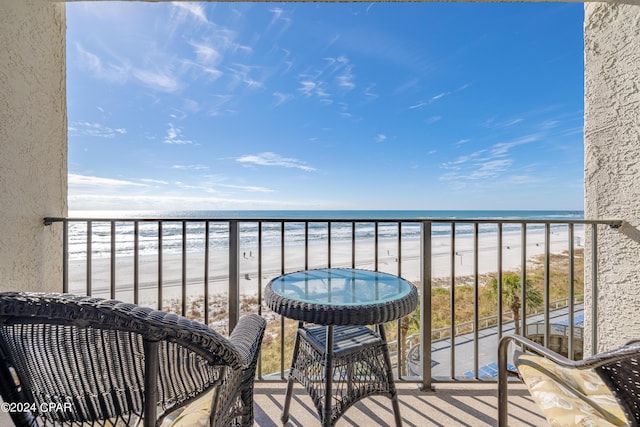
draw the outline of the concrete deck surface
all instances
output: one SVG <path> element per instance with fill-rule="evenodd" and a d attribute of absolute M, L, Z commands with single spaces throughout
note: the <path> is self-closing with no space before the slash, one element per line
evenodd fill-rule
<path fill-rule="evenodd" d="M 435 392 L 424 393 L 419 391 L 416 383 L 397 383 L 403 425 L 420 427 L 429 426 L 466 426 L 475 427 L 497 425 L 497 383 L 476 382 L 472 383 L 439 383 L 435 385 Z M 382 396 L 367 397 L 352 406 L 338 422 L 336 427 L 354 426 L 363 427 L 394 426 L 394 418 L 390 399 Z M 255 387 L 255 425 L 261 427 L 282 426 L 280 419 L 286 390 L 285 383 L 258 383 Z M 511 383 L 509 387 L 509 426 L 533 426 L 538 427 L 547 425 L 546 420 L 540 413 L 525 387 L 520 383 Z M 291 404 L 288 426 L 301 426 L 308 427 L 320 425 L 313 403 L 301 386 L 296 384 Z"/>
<path fill-rule="evenodd" d="M 416 383 L 397 383 L 403 425 L 409 427 L 443 426 L 441 427 L 465 426 L 474 427 L 495 426 L 497 417 L 497 383 L 437 383 L 435 392 L 424 393 L 419 391 Z M 355 426 L 362 427 L 394 426 L 394 418 L 390 399 L 382 396 L 367 397 L 352 406 L 338 422 L 335 427 Z M 266 427 L 283 426 L 280 420 L 286 391 L 286 382 L 278 383 L 256 382 L 254 396 L 255 426 Z M 538 427 L 547 425 L 524 386 L 519 383 L 511 383 L 509 387 L 509 426 L 517 427 L 521 426 Z M 303 388 L 296 384 L 291 404 L 289 426 L 309 427 L 320 426 L 315 407 Z M 8 414 L 0 411 L 0 427 L 13 425 Z"/>

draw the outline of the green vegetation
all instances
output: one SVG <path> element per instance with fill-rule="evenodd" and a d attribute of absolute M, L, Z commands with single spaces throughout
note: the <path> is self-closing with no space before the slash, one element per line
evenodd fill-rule
<path fill-rule="evenodd" d="M 273 322 L 268 325 L 262 347 L 262 373 L 266 374 L 280 371 L 282 361 L 285 370 L 289 367 L 298 322 L 286 320 L 284 324 L 284 351 L 281 355 L 280 339 L 281 329 L 280 322 Z M 437 329 L 450 328 L 451 310 L 451 287 L 449 278 L 433 280 L 432 295 L 432 335 L 434 340 L 449 336 L 449 329 L 434 334 Z M 457 328 L 457 335 L 473 331 L 474 307 L 474 286 L 458 283 L 473 283 L 473 277 L 457 277 L 455 289 L 455 306 L 454 321 Z M 497 321 L 497 273 L 478 277 L 478 319 L 488 319 L 480 327 L 495 325 Z M 567 253 L 550 255 L 549 282 L 550 301 L 558 301 L 568 298 L 568 282 L 569 260 Z M 527 313 L 532 314 L 541 307 L 544 290 L 544 257 L 532 258 L 527 269 Z M 512 313 L 515 308 L 520 305 L 520 272 L 503 272 L 503 322 L 510 321 L 519 314 L 519 307 Z M 386 325 L 388 341 L 397 339 L 399 329 L 402 338 L 420 331 L 420 312 L 419 308 L 400 322 L 400 329 L 395 321 Z M 583 294 L 584 286 L 583 275 L 583 250 L 576 250 L 574 261 L 574 281 L 575 297 Z"/>
<path fill-rule="evenodd" d="M 521 283 L 521 275 L 513 272 L 507 272 L 503 274 L 501 287 L 503 303 L 511 310 L 515 326 L 515 333 L 520 335 L 520 316 L 522 288 Z M 543 297 L 541 292 L 536 288 L 532 286 L 531 280 L 527 278 L 525 287 L 526 291 L 526 302 L 527 312 L 531 312 L 539 308 L 543 303 Z M 489 294 L 497 301 L 500 289 L 498 285 L 498 278 L 496 277 L 491 280 L 489 287 Z"/>

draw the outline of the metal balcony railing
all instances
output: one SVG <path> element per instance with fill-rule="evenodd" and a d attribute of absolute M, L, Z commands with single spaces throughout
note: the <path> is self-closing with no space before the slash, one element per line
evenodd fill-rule
<path fill-rule="evenodd" d="M 405 359 L 409 345 L 420 345 L 420 376 L 416 380 L 428 388 L 434 380 L 481 379 L 481 341 L 487 335 L 495 349 L 499 338 L 513 328 L 512 315 L 503 302 L 503 288 L 497 287 L 496 310 L 489 321 L 481 315 L 481 291 L 492 278 L 501 284 L 506 271 L 518 271 L 521 283 L 527 283 L 532 256 L 536 256 L 542 273 L 543 305 L 536 321 L 523 303 L 520 311 L 519 330 L 527 331 L 527 325 L 535 321 L 544 343 L 548 343 L 552 332 L 552 319 L 560 308 L 565 311 L 567 336 L 574 337 L 574 315 L 582 309 L 581 289 L 576 289 L 576 253 L 581 252 L 585 239 L 590 242 L 592 295 L 597 295 L 597 234 L 620 225 L 620 221 L 493 219 L 321 219 L 153 218 L 45 218 L 45 226 L 62 226 L 63 291 L 117 299 L 177 312 L 226 331 L 233 329 L 242 313 L 253 310 L 280 326 L 269 333 L 265 343 L 278 339 L 280 366 L 274 377 L 283 379 L 289 361 L 285 341 L 294 339 L 286 334 L 286 321 L 262 308 L 262 290 L 271 278 L 296 270 L 330 267 L 364 268 L 396 274 L 416 283 L 420 291 L 419 318 L 396 322 L 394 338 L 391 344 L 395 357 L 398 378 L 407 379 Z M 554 307 L 551 294 L 551 257 L 560 252 L 566 259 L 566 294 L 564 308 Z M 449 318 L 445 328 L 432 328 L 435 307 L 432 296 L 439 289 L 447 289 Z M 471 289 L 472 299 L 464 303 L 457 302 L 457 295 L 465 289 Z M 471 306 L 470 319 L 459 320 L 456 313 Z M 446 374 L 433 376 L 432 367 L 447 365 Z M 589 315 L 596 322 L 597 298 L 593 298 Z M 458 348 L 462 341 L 471 345 L 473 355 Z M 597 348 L 597 328 L 591 328 L 593 348 Z M 527 301 L 527 286 L 521 286 L 520 301 Z M 412 323 L 418 322 L 411 339 L 405 339 Z M 437 353 L 448 338 L 446 358 Z M 574 339 L 568 341 L 568 354 L 575 354 Z M 271 375 L 261 364 L 259 376 L 265 378 Z M 515 253 L 518 259 L 516 265 L 509 264 Z"/>

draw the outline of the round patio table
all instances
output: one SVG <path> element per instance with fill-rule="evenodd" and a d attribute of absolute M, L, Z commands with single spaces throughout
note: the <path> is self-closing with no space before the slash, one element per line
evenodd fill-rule
<path fill-rule="evenodd" d="M 290 402 L 294 379 L 303 384 L 313 400 L 323 426 L 332 426 L 352 404 L 365 397 L 376 394 L 388 395 L 392 401 L 396 425 L 401 425 L 397 396 L 383 324 L 408 315 L 417 307 L 418 293 L 416 286 L 400 277 L 385 273 L 366 270 L 327 268 L 300 271 L 283 275 L 270 281 L 265 290 L 265 302 L 269 308 L 285 317 L 299 321 L 282 418 L 283 423 L 288 422 Z M 376 325 L 375 331 L 365 325 Z"/>

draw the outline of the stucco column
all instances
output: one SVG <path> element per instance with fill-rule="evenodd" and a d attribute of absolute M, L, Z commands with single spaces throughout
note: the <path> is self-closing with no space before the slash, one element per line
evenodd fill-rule
<path fill-rule="evenodd" d="M 67 141 L 65 35 L 66 29 L 64 4 L 45 0 L 1 0 L 0 5 L 0 290 L 61 290 L 62 232 L 59 224 L 54 227 L 43 227 L 43 216 L 65 216 L 67 212 Z"/>
<path fill-rule="evenodd" d="M 597 295 L 598 318 L 596 323 L 598 340 L 595 352 L 611 349 L 631 339 L 640 337 L 640 6 L 625 4 L 585 3 L 585 218 L 590 219 L 614 218 L 624 220 L 625 224 L 618 231 L 602 227 L 598 231 Z M 586 250 L 585 275 L 586 294 L 585 355 L 592 351 L 591 330 L 594 324 L 589 316 L 592 307 L 591 252 Z M 591 233 L 587 233 L 587 249 L 592 238 Z"/>

